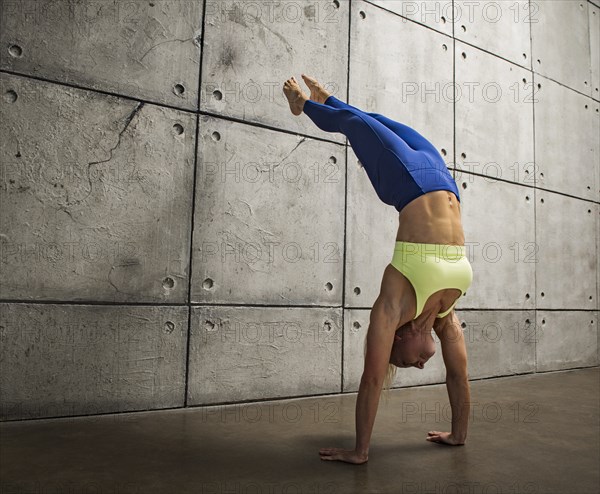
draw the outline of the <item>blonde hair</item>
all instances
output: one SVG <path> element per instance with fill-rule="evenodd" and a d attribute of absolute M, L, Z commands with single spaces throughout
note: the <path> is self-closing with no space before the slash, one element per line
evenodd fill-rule
<path fill-rule="evenodd" d="M 383 393 L 386 404 L 389 398 L 389 393 L 396 374 L 397 368 L 394 364 L 388 363 L 388 366 L 384 380 L 383 387 Z M 365 334 L 364 343 L 363 358 L 367 357 L 366 356 L 367 346 L 367 337 Z"/>

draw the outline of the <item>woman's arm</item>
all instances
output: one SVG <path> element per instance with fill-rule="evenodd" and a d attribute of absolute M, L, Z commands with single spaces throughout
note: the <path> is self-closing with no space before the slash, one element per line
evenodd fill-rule
<path fill-rule="evenodd" d="M 397 322 L 397 314 L 376 301 L 371 312 L 370 323 L 367 335 L 367 347 L 365 357 L 364 368 L 358 392 L 355 415 L 356 425 L 356 441 L 354 450 L 346 450 L 338 448 L 324 448 L 319 451 L 322 459 L 347 461 L 353 463 L 365 463 L 368 459 L 369 445 L 381 393 L 391 354 Z"/>
<path fill-rule="evenodd" d="M 446 317 L 435 322 L 434 329 L 441 342 L 443 358 L 446 369 L 446 380 L 447 390 L 452 411 L 452 430 L 451 434 L 435 431 L 430 431 L 428 440 L 458 445 L 464 443 L 466 439 L 470 409 L 470 391 L 468 379 L 466 347 L 462 329 L 454 310 Z"/>

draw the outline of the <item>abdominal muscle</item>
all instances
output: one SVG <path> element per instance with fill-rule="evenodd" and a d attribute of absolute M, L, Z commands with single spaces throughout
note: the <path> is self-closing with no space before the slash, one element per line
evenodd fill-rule
<path fill-rule="evenodd" d="M 450 245 L 464 245 L 465 241 L 461 218 L 460 204 L 453 192 L 443 190 L 429 192 L 416 198 L 405 206 L 399 214 L 399 225 L 396 240 L 408 242 Z M 438 313 L 444 311 L 461 295 L 460 290 L 451 288 L 437 291 L 429 297 L 424 307 L 423 313 L 415 320 L 416 325 L 423 324 L 430 327 Z"/>
<path fill-rule="evenodd" d="M 408 242 L 453 245 L 464 245 L 465 241 L 461 218 L 460 204 L 454 193 L 444 190 L 429 192 L 418 197 L 406 205 L 399 214 L 399 225 L 396 240 Z"/>

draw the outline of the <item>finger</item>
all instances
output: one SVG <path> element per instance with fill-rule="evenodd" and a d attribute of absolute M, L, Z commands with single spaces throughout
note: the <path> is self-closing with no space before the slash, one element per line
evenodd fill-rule
<path fill-rule="evenodd" d="M 433 435 L 438 435 L 442 433 L 439 431 L 429 431 L 428 434 L 430 435 L 435 434 Z"/>

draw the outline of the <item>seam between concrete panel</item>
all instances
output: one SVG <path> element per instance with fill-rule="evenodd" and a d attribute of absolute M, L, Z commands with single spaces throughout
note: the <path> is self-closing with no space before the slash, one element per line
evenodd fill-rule
<path fill-rule="evenodd" d="M 496 182 L 506 183 L 523 187 L 533 190 L 543 191 L 559 195 L 576 199 L 586 202 L 589 202 L 594 204 L 598 204 L 600 202 L 576 196 L 563 192 L 551 189 L 544 188 L 533 185 L 529 185 L 518 182 L 514 182 L 506 179 L 494 177 L 475 172 L 465 171 L 455 167 L 452 170 L 461 172 L 461 174 L 480 177 L 486 179 L 490 179 Z M 535 162 L 535 153 L 534 155 L 534 164 Z"/>
<path fill-rule="evenodd" d="M 188 404 L 189 371 L 190 366 L 189 362 L 192 330 L 192 318 L 191 295 L 193 260 L 194 234 L 196 197 L 198 160 L 199 137 L 200 127 L 200 116 L 199 112 L 201 103 L 202 77 L 202 65 L 204 50 L 205 25 L 206 7 L 206 0 L 203 0 L 203 6 L 202 17 L 199 22 L 202 28 L 202 34 L 200 42 L 200 55 L 198 73 L 198 84 L 196 114 L 196 126 L 195 133 L 193 179 L 192 186 L 191 220 L 189 236 L 188 283 L 187 297 L 188 319 L 185 364 L 184 391 L 183 406 L 187 408 Z"/>
<path fill-rule="evenodd" d="M 534 246 L 538 246 L 537 239 L 537 190 L 539 190 L 537 186 L 537 175 L 536 171 L 537 167 L 536 154 L 535 123 L 535 97 L 536 73 L 533 69 L 534 65 L 533 64 L 533 37 L 531 25 L 529 21 L 530 58 L 530 63 L 532 71 L 532 120 L 533 151 L 534 173 L 534 188 L 533 192 L 534 198 Z M 534 321 L 535 329 L 537 332 L 537 315 L 538 273 L 538 265 L 536 262 L 534 269 L 534 288 L 535 292 L 534 303 Z M 537 338 L 534 338 L 534 372 L 537 372 L 538 368 L 537 357 Z M 531 12 L 531 0 L 528 1 L 528 11 Z"/>
<path fill-rule="evenodd" d="M 345 178 L 344 201 L 344 211 L 343 252 L 342 257 L 343 261 L 342 284 L 342 292 L 341 345 L 340 378 L 340 392 L 344 391 L 344 360 L 345 356 L 344 347 L 345 342 L 346 302 L 346 255 L 347 233 L 348 224 L 347 223 L 348 216 L 347 212 L 348 208 L 348 159 L 349 155 L 347 137 L 345 139 Z M 353 0 L 350 0 L 348 4 L 349 8 L 348 17 L 348 38 L 347 61 L 347 76 L 346 101 L 349 102 L 350 77 L 351 55 L 352 12 L 353 4 Z"/>
<path fill-rule="evenodd" d="M 245 308 L 249 307 L 256 308 L 287 309 L 332 309 L 355 310 L 372 310 L 372 306 L 349 306 L 343 307 L 339 305 L 332 306 L 320 305 L 275 305 L 241 304 L 223 303 L 219 304 L 211 303 L 196 304 L 178 303 L 136 303 L 100 302 L 92 301 L 80 302 L 74 302 L 61 300 L 51 301 L 19 300 L 0 300 L 0 306 L 4 304 L 23 305 L 49 305 L 72 306 L 103 306 L 126 307 L 187 307 L 191 308 L 210 307 L 234 307 Z M 531 311 L 536 310 L 534 307 L 529 309 L 521 307 L 497 308 L 463 308 L 458 310 L 459 312 L 466 311 L 472 312 L 479 311 L 483 312 L 490 311 Z M 540 307 L 539 310 L 547 311 L 568 312 L 596 312 L 598 309 L 582 308 L 548 308 Z"/>
<path fill-rule="evenodd" d="M 235 122 L 291 135 L 295 137 L 299 135 L 320 141 L 340 145 L 345 145 L 345 143 L 318 136 L 314 136 L 259 122 L 254 122 L 231 116 L 205 111 L 198 110 L 198 107 L 194 110 L 175 106 L 151 100 L 136 98 L 126 95 L 99 89 L 87 87 L 71 83 L 58 81 L 49 79 L 43 77 L 6 70 L 0 70 L 0 74 L 3 73 L 27 79 L 40 81 L 59 86 L 68 87 L 75 89 L 119 98 L 144 104 L 150 104 L 162 108 L 166 108 L 188 114 L 197 114 L 214 117 L 223 120 Z M 199 95 L 199 102 L 201 96 Z M 203 43 L 203 37 L 201 42 Z"/>
<path fill-rule="evenodd" d="M 450 37 L 454 37 L 454 24 L 452 28 L 452 33 L 453 34 L 449 35 L 430 26 L 410 18 L 402 15 L 394 11 L 390 10 L 381 4 L 377 4 L 373 3 L 369 0 L 363 0 L 374 7 L 406 20 L 411 23 L 415 24 L 420 27 L 423 27 L 443 36 Z M 452 0 L 453 13 L 454 11 L 454 0 Z"/>

